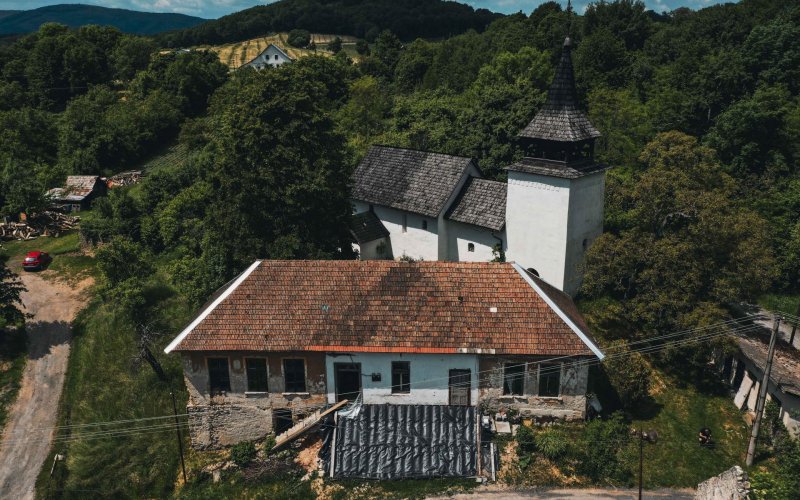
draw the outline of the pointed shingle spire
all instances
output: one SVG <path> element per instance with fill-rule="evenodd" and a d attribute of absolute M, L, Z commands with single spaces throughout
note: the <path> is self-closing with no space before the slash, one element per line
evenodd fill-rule
<path fill-rule="evenodd" d="M 586 115 L 578 106 L 571 55 L 572 43 L 568 35 L 564 42 L 561 58 L 555 72 L 554 78 L 549 89 L 547 101 L 527 126 L 520 132 L 519 137 L 523 138 L 565 142 L 576 142 L 596 138 L 602 134 L 593 126 Z"/>

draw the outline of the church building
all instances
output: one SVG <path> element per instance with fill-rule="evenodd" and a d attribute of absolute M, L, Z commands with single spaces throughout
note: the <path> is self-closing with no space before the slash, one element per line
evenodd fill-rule
<path fill-rule="evenodd" d="M 602 232 L 606 166 L 594 161 L 594 140 L 601 135 L 578 106 L 571 55 L 571 39 L 566 37 L 560 60 L 545 104 L 518 136 L 526 157 L 507 167 L 508 183 L 485 179 L 475 159 L 438 153 L 385 146 L 372 146 L 354 173 L 352 230 L 362 259 L 401 259 L 459 261 L 489 261 L 503 255 L 565 292 L 574 295 L 581 283 L 581 266 L 586 250 Z"/>

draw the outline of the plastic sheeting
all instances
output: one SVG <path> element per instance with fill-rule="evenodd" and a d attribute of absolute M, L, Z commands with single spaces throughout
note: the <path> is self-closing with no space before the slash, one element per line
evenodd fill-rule
<path fill-rule="evenodd" d="M 447 477 L 467 477 L 476 475 L 477 446 L 476 429 L 477 425 L 475 408 L 462 406 L 411 405 L 363 405 L 361 412 L 353 418 L 338 417 L 333 442 L 333 478 L 393 479 Z"/>

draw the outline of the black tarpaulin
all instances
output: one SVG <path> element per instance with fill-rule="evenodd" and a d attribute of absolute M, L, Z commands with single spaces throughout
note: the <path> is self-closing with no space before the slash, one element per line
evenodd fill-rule
<path fill-rule="evenodd" d="M 333 457 L 333 477 L 340 478 L 392 479 L 447 477 L 467 477 L 476 475 L 477 444 L 476 433 L 476 416 L 475 407 L 423 405 L 363 405 L 359 413 L 351 418 L 339 417 L 335 430 Z"/>

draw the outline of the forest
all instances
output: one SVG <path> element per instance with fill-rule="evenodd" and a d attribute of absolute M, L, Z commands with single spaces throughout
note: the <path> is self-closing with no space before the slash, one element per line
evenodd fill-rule
<path fill-rule="evenodd" d="M 79 320 L 77 350 L 95 331 L 125 339 L 121 345 L 105 347 L 135 356 L 144 346 L 157 353 L 208 296 L 257 258 L 353 258 L 348 230 L 351 171 L 371 144 L 387 144 L 475 157 L 488 177 L 503 180 L 505 166 L 522 156 L 515 137 L 543 103 L 565 35 L 571 35 L 579 96 L 601 133 L 597 154 L 609 166 L 605 232 L 588 251 L 585 283 L 577 299 L 603 342 L 630 342 L 730 318 L 730 305 L 769 297 L 792 298 L 800 294 L 800 6 L 788 0 L 753 0 L 655 15 L 636 0 L 592 3 L 582 16 L 570 16 L 557 2 L 546 2 L 527 15 L 496 16 L 453 3 L 432 4 L 427 23 L 396 16 L 383 3 L 281 2 L 154 39 L 123 34 L 112 28 L 88 26 L 73 30 L 54 24 L 0 48 L 0 212 L 8 217 L 45 208 L 44 192 L 71 174 L 111 174 L 138 167 L 177 147 L 181 157 L 147 173 L 144 183 L 100 199 L 81 224 L 81 240 L 96 249 L 98 284 L 92 303 Z M 177 465 L 168 444 L 148 441 L 146 436 L 131 438 L 127 449 L 137 457 L 124 467 L 112 459 L 120 451 L 106 443 L 82 442 L 73 446 L 70 470 L 59 485 L 74 492 L 90 486 L 119 494 L 161 496 L 170 493 Z M 276 70 L 230 72 L 214 55 L 203 51 L 171 52 L 160 48 L 236 40 L 292 28 L 365 37 L 370 42 L 357 65 L 342 52 L 333 57 L 311 56 Z M 154 375 L 145 368 L 115 367 L 112 379 L 135 379 L 137 386 L 100 398 L 107 407 L 91 407 L 73 381 L 69 421 L 90 420 L 125 407 L 130 398 L 149 396 Z M 661 355 L 661 367 L 703 372 L 708 349 L 677 349 Z M 788 461 L 777 464 L 769 483 L 789 496 L 800 487 Z M 156 354 L 171 376 L 181 373 L 177 361 Z M 71 366 L 71 378 L 88 381 L 89 369 Z M 154 396 L 156 411 L 168 412 L 167 401 Z M 632 380 L 615 380 L 623 388 Z"/>

